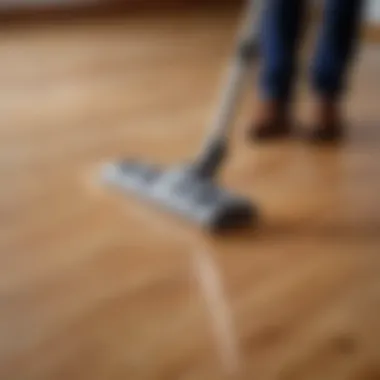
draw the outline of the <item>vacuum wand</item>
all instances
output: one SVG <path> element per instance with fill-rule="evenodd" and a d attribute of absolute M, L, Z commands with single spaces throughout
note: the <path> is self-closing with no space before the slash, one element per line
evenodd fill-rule
<path fill-rule="evenodd" d="M 203 177 L 214 178 L 221 167 L 225 158 L 228 154 L 229 137 L 229 133 L 232 128 L 235 117 L 236 109 L 242 95 L 247 75 L 259 53 L 257 37 L 258 33 L 258 24 L 260 15 L 264 0 L 251 0 L 245 13 L 247 15 L 239 39 L 238 47 L 230 66 L 227 79 L 227 83 L 224 88 L 215 119 L 212 124 L 210 130 L 194 167 L 197 174 Z"/>

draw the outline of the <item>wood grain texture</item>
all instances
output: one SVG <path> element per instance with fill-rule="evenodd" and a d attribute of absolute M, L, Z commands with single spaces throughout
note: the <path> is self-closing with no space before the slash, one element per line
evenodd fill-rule
<path fill-rule="evenodd" d="M 380 379 L 380 235 L 380 171 L 379 51 L 364 45 L 347 102 L 348 140 L 341 148 L 313 148 L 300 141 L 252 146 L 243 141 L 243 131 L 251 110 L 249 97 L 242 107 L 233 139 L 232 157 L 222 174 L 221 183 L 258 201 L 264 216 L 258 229 L 222 238 L 210 237 L 168 215 L 102 189 L 97 177 L 99 165 L 107 160 L 133 155 L 165 164 L 187 160 L 197 149 L 212 112 L 216 93 L 232 44 L 236 23 L 235 15 L 191 12 L 184 14 L 98 20 L 4 28 L 0 31 L 0 53 L 2 60 L 0 75 L 0 170 L 2 181 L 0 195 L 0 379 L 12 380 L 224 379 L 299 380 L 371 380 Z M 303 84 L 300 90 L 299 117 L 309 122 L 311 99 Z"/>

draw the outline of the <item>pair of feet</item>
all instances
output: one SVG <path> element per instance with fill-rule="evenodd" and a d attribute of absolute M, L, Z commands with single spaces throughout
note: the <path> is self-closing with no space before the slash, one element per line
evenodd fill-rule
<path fill-rule="evenodd" d="M 271 101 L 261 103 L 256 117 L 248 131 L 248 135 L 249 139 L 261 141 L 268 141 L 280 139 L 292 136 L 295 133 L 294 128 L 294 123 L 289 113 L 289 107 L 285 107 L 280 103 Z M 317 143 L 337 143 L 343 139 L 343 124 L 340 116 L 340 112 L 336 103 L 323 100 L 316 102 L 315 107 L 314 124 L 307 137 L 309 141 Z"/>

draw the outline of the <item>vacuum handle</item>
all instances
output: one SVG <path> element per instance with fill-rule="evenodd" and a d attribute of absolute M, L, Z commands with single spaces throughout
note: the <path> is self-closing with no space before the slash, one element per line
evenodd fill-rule
<path fill-rule="evenodd" d="M 228 71 L 227 82 L 224 87 L 215 118 L 211 126 L 201 151 L 199 162 L 197 166 L 202 175 L 213 176 L 221 164 L 226 154 L 228 142 L 229 133 L 233 124 L 238 103 L 242 94 L 242 90 L 246 83 L 245 79 L 258 53 L 258 43 L 257 39 L 258 31 L 258 26 L 261 14 L 261 8 L 266 0 L 250 0 L 248 4 L 248 9 L 244 11 L 245 17 L 242 29 L 238 38 L 238 44 L 237 51 L 231 63 Z"/>

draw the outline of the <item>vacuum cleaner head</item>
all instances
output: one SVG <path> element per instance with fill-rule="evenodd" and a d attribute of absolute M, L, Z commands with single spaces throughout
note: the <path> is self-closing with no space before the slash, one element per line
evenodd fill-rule
<path fill-rule="evenodd" d="M 244 227 L 253 223 L 257 217 L 257 211 L 248 200 L 231 194 L 217 186 L 211 179 L 201 177 L 191 166 L 176 167 L 170 170 L 163 170 L 157 166 L 126 160 L 118 163 L 106 165 L 103 172 L 103 178 L 106 183 L 122 191 L 133 193 L 137 196 L 155 203 L 171 211 L 181 215 L 209 230 L 220 231 L 237 227 Z"/>

